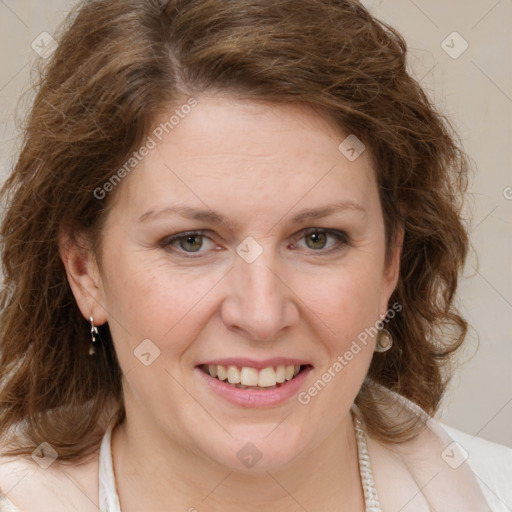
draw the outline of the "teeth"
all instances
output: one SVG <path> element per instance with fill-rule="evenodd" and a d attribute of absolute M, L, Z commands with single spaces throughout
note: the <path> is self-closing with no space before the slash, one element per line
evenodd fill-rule
<path fill-rule="evenodd" d="M 268 367 L 263 369 L 259 372 L 258 381 L 258 386 L 263 387 L 270 387 L 276 385 L 276 373 L 273 367 Z"/>
<path fill-rule="evenodd" d="M 259 381 L 258 370 L 254 368 L 246 367 L 242 367 L 240 374 L 241 374 L 241 384 L 247 386 L 257 386 Z"/>
<path fill-rule="evenodd" d="M 227 371 L 225 367 L 221 365 L 218 365 L 217 368 L 217 378 L 222 381 L 226 380 L 227 378 Z"/>
<path fill-rule="evenodd" d="M 227 369 L 227 374 L 228 382 L 232 384 L 237 384 L 241 382 L 240 379 L 240 372 L 236 366 L 233 366 L 229 365 Z"/>
<path fill-rule="evenodd" d="M 233 365 L 226 366 L 222 365 L 209 365 L 202 368 L 212 376 L 222 381 L 227 380 L 229 383 L 241 388 L 250 387 L 274 388 L 277 384 L 281 384 L 294 378 L 300 371 L 300 365 L 280 365 L 276 367 L 268 367 L 260 370 L 250 367 L 245 367 L 239 368 Z"/>
<path fill-rule="evenodd" d="M 284 365 L 281 365 L 277 367 L 276 372 L 276 382 L 281 383 L 285 382 L 286 378 L 286 370 Z"/>

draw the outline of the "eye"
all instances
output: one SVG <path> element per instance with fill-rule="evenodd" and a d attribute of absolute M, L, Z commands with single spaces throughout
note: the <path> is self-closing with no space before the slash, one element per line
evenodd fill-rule
<path fill-rule="evenodd" d="M 208 244 L 210 244 L 210 250 L 214 245 L 213 241 L 206 236 L 205 232 L 199 231 L 193 231 L 195 232 L 181 233 L 172 237 L 168 237 L 160 244 L 166 249 L 177 252 L 186 257 L 196 257 L 194 256 L 186 256 L 185 253 L 200 253 L 208 251 Z M 206 246 L 206 250 L 200 250 Z"/>
<path fill-rule="evenodd" d="M 333 253 L 342 249 L 349 244 L 349 236 L 344 232 L 333 230 L 328 230 L 317 228 L 311 228 L 302 232 L 300 240 L 305 240 L 306 248 L 325 254 Z M 329 245 L 328 244 L 329 239 L 334 239 L 334 242 Z"/>

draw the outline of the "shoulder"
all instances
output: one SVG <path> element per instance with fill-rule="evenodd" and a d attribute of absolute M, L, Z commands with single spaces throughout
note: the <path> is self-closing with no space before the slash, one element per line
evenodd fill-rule
<path fill-rule="evenodd" d="M 3 494 L 1 490 L 0 491 L 0 512 L 22 512 L 17 507 L 13 505 L 11 501 Z"/>
<path fill-rule="evenodd" d="M 47 461 L 42 464 L 37 462 L 29 456 L 7 456 L 0 452 L 0 512 L 45 512 L 98 511 L 98 458 L 96 454 L 83 463 L 77 464 L 61 463 L 57 460 Z"/>
<path fill-rule="evenodd" d="M 20 457 L 5 456 L 2 450 L 0 454 L 0 512 L 17 512 L 22 510 L 16 505 L 11 500 L 17 501 L 16 497 L 22 487 L 16 490 L 17 485 L 30 473 L 30 468 L 24 458 Z M 4 447 L 2 444 L 1 448 L 3 451 Z"/>
<path fill-rule="evenodd" d="M 384 388 L 377 386 L 379 393 L 379 407 L 398 431 L 414 424 L 416 432 L 409 440 L 392 443 L 369 439 L 368 445 L 377 489 L 384 510 L 399 510 L 415 512 L 432 510 L 445 511 L 461 510 L 475 512 L 512 512 L 512 461 L 510 449 L 447 427 L 406 398 Z M 500 460 L 496 465 L 492 459 Z M 408 485 L 404 492 L 404 482 Z"/>
<path fill-rule="evenodd" d="M 507 447 L 469 434 L 449 426 L 441 424 L 451 437 L 459 446 L 473 473 L 477 479 L 486 498 L 493 511 L 512 511 L 512 448 Z"/>

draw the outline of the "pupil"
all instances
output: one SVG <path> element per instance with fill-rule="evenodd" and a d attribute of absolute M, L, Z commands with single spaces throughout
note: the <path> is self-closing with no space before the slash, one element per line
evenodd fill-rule
<path fill-rule="evenodd" d="M 185 250 L 189 250 L 191 252 L 195 252 L 201 248 L 202 243 L 200 241 L 198 244 L 197 240 L 200 239 L 200 236 L 188 236 L 181 240 L 180 241 L 181 248 Z M 184 239 L 185 241 L 185 245 L 191 244 L 187 247 L 184 246 L 183 241 Z M 197 247 L 192 247 L 195 245 Z"/>
<path fill-rule="evenodd" d="M 314 246 L 313 248 L 321 248 L 325 245 L 326 239 L 326 234 L 324 233 L 312 233 L 310 236 L 310 240 L 313 242 Z M 319 246 L 314 244 L 319 244 L 317 243 L 321 244 Z"/>

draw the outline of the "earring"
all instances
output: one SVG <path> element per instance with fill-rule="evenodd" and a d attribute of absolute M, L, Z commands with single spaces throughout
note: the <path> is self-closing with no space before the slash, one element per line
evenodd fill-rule
<path fill-rule="evenodd" d="M 92 344 L 89 349 L 89 355 L 93 355 L 96 353 L 96 349 L 94 344 L 96 343 L 96 339 L 95 334 L 98 334 L 98 330 L 96 326 L 94 324 L 93 317 L 91 314 L 90 318 L 91 330 L 91 336 Z"/>
<path fill-rule="evenodd" d="M 383 328 L 378 331 L 376 343 L 375 351 L 380 353 L 388 351 L 392 347 L 393 343 L 393 339 L 391 333 L 387 329 Z"/>

